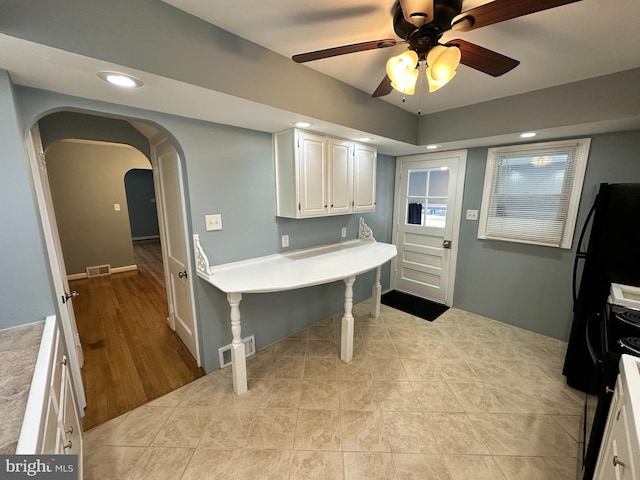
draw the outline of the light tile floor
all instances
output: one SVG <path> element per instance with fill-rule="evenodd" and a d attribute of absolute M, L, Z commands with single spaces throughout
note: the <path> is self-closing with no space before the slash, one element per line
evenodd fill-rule
<path fill-rule="evenodd" d="M 370 318 L 367 302 L 355 306 L 354 359 L 347 365 L 339 359 L 340 316 L 331 317 L 262 350 L 248 359 L 249 393 L 239 397 L 232 393 L 230 368 L 220 370 L 85 433 L 85 479 L 192 479 L 357 480 L 395 479 L 446 480 L 572 480 L 576 478 L 578 428 L 584 395 L 567 386 L 561 373 L 566 343 L 453 308 L 431 323 L 384 306 L 380 318 Z"/>

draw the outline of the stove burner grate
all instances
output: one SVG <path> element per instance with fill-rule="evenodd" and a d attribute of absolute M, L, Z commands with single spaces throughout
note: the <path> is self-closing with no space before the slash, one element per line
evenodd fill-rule
<path fill-rule="evenodd" d="M 640 312 L 636 311 L 626 310 L 625 311 L 617 312 L 616 314 L 616 318 L 621 321 L 629 325 L 640 328 Z"/>
<path fill-rule="evenodd" d="M 618 344 L 625 352 L 630 353 L 637 356 L 640 356 L 640 337 L 626 337 L 618 340 Z"/>

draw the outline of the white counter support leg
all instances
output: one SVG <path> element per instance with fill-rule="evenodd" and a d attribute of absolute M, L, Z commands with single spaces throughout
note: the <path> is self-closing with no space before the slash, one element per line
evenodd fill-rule
<path fill-rule="evenodd" d="M 356 276 L 352 276 L 344 279 L 345 285 L 344 314 L 342 319 L 341 336 L 341 359 L 345 362 L 351 362 L 353 355 L 354 318 L 352 314 L 353 300 L 353 286 Z"/>
<path fill-rule="evenodd" d="M 381 266 L 378 266 L 375 271 L 375 278 L 374 283 L 372 289 L 372 305 L 371 316 L 376 318 L 380 316 L 381 302 Z"/>
<path fill-rule="evenodd" d="M 231 317 L 232 343 L 231 354 L 232 364 L 233 390 L 237 395 L 241 395 L 247 392 L 247 376 L 246 369 L 245 346 L 242 341 L 241 332 L 241 318 L 239 306 L 242 297 L 242 293 L 227 293 L 227 299 L 231 308 L 230 319 Z"/>

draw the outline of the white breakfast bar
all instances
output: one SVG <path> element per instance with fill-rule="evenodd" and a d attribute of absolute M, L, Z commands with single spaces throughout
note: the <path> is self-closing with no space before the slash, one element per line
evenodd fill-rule
<path fill-rule="evenodd" d="M 357 275 L 376 268 L 376 273 L 372 293 L 372 316 L 379 316 L 381 291 L 380 277 L 382 265 L 397 255 L 396 245 L 376 242 L 369 227 L 360 219 L 359 238 L 355 240 L 281 254 L 277 254 L 224 264 L 211 266 L 200 244 L 198 235 L 193 235 L 197 275 L 225 293 L 231 309 L 230 317 L 233 341 L 231 352 L 234 393 L 241 395 L 247 391 L 247 382 L 245 348 L 241 335 L 241 318 L 239 306 L 243 293 L 266 293 L 290 290 L 342 280 L 345 284 L 344 309 L 341 328 L 341 359 L 346 362 L 351 361 L 353 353 L 353 341 L 354 319 L 352 314 L 353 298 L 353 285 Z"/>

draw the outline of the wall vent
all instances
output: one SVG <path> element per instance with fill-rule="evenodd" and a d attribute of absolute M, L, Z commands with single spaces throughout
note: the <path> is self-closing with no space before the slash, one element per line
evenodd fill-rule
<path fill-rule="evenodd" d="M 90 278 L 99 276 L 110 275 L 111 273 L 111 268 L 110 264 L 105 264 L 107 265 L 102 265 L 86 267 L 86 272 L 87 278 Z"/>
<path fill-rule="evenodd" d="M 231 364 L 231 350 L 232 346 L 230 343 L 229 345 L 219 348 L 219 354 L 220 368 L 226 367 Z M 245 345 L 245 357 L 249 357 L 255 353 L 255 335 L 250 335 L 252 336 L 247 337 L 242 340 Z"/>

